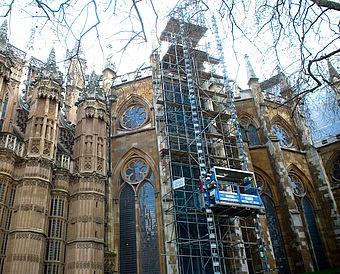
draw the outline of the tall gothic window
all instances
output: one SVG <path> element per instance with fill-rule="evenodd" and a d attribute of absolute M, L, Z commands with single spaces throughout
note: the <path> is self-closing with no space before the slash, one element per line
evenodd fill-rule
<path fill-rule="evenodd" d="M 297 208 L 300 212 L 301 218 L 304 219 L 304 228 L 306 235 L 309 235 L 310 245 L 310 253 L 316 264 L 315 269 L 322 269 L 327 268 L 328 264 L 322 242 L 313 210 L 312 206 L 306 197 L 307 189 L 303 182 L 297 174 L 291 171 L 289 174 L 291 185 L 297 204 Z"/>
<path fill-rule="evenodd" d="M 154 176 L 146 161 L 136 155 L 125 164 L 121 172 L 121 183 L 125 184 L 120 196 L 120 246 L 119 250 L 120 260 L 120 273 L 137 273 L 137 262 L 140 267 L 141 273 L 150 274 L 159 273 L 159 261 L 158 238 L 156 211 L 156 204 L 155 193 L 152 184 L 154 181 Z M 135 193 L 138 189 L 138 207 L 136 206 Z M 137 256 L 137 237 L 139 240 L 139 245 L 140 251 Z M 138 230 L 136 224 L 139 223 Z M 136 236 L 139 232 L 139 237 Z"/>
<path fill-rule="evenodd" d="M 137 261 L 136 238 L 136 227 L 135 204 L 135 194 L 131 186 L 127 185 L 123 189 L 120 196 L 120 244 L 119 253 L 120 269 L 120 273 L 137 273 Z"/>
<path fill-rule="evenodd" d="M 326 257 L 325 258 L 325 253 L 316 221 L 312 206 L 311 205 L 309 201 L 304 197 L 302 199 L 302 205 L 303 211 L 311 241 L 313 248 L 314 254 L 318 268 L 319 269 L 324 269 L 328 267 L 328 263 Z"/>
<path fill-rule="evenodd" d="M 250 145 L 259 145 L 260 143 L 257 132 L 256 127 L 252 124 L 246 119 L 242 119 L 241 122 L 240 131 L 243 141 L 249 141 Z"/>
<path fill-rule="evenodd" d="M 277 267 L 280 273 L 290 273 L 288 261 L 286 255 L 284 244 L 278 219 L 274 203 L 271 197 L 271 191 L 267 183 L 262 176 L 256 174 L 256 182 L 260 193 L 264 193 L 260 196 L 265 207 L 265 211 L 268 228 L 270 234 Z"/>
<path fill-rule="evenodd" d="M 141 273 L 150 274 L 155 274 L 159 273 L 159 262 L 158 239 L 155 198 L 154 189 L 150 183 L 146 182 L 141 188 L 139 194 L 139 211 L 140 229 L 141 253 L 140 257 L 141 265 Z"/>

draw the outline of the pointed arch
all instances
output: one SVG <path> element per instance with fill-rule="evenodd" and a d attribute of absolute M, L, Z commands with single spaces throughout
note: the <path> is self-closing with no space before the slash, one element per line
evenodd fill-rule
<path fill-rule="evenodd" d="M 240 112 L 242 113 L 238 115 L 240 123 L 240 130 L 242 135 L 242 139 L 245 141 L 249 141 L 250 145 L 258 145 L 260 144 L 260 140 L 258 132 L 258 130 L 260 127 L 258 121 L 254 117 L 247 113 L 243 112 Z"/>
<path fill-rule="evenodd" d="M 292 174 L 296 176 L 301 180 L 304 185 L 304 186 L 306 189 L 305 193 L 311 202 L 314 208 L 318 208 L 317 201 L 316 203 L 317 199 L 315 192 L 314 187 L 312 183 L 305 174 L 296 164 L 292 163 L 287 168 L 288 173 Z"/>
<path fill-rule="evenodd" d="M 250 114 L 242 111 L 239 111 L 238 114 L 238 120 L 241 121 L 242 119 L 246 119 L 250 121 L 250 123 L 254 125 L 257 129 L 260 127 L 260 124 L 257 118 L 256 118 Z"/>
<path fill-rule="evenodd" d="M 124 167 L 129 160 L 138 157 L 144 159 L 146 162 L 150 167 L 150 172 L 152 172 L 155 177 L 154 181 L 152 183 L 153 187 L 158 191 L 158 186 L 155 182 L 159 180 L 157 172 L 154 172 L 157 170 L 157 166 L 155 162 L 151 156 L 150 156 L 142 150 L 137 148 L 132 148 L 124 154 L 121 158 L 119 162 L 113 167 L 112 168 L 112 184 L 118 186 L 120 185 L 121 172 Z"/>
<path fill-rule="evenodd" d="M 280 139 L 281 146 L 282 145 L 288 147 L 294 147 L 300 148 L 301 146 L 300 142 L 299 142 L 295 136 L 297 136 L 297 132 L 295 128 L 290 124 L 281 116 L 277 114 L 272 118 L 271 123 L 272 129 L 276 127 L 280 127 L 276 129 L 279 130 L 279 128 L 283 129 L 291 140 L 289 141 L 287 145 L 283 145 L 283 144 Z"/>
<path fill-rule="evenodd" d="M 260 175 L 265 181 L 266 186 L 264 187 L 269 187 L 271 194 L 271 198 L 273 199 L 275 206 L 279 204 L 279 198 L 277 193 L 278 193 L 277 185 L 275 183 L 271 178 L 265 171 L 253 164 L 255 176 L 256 176 L 256 174 Z M 263 193 L 266 193 L 266 189 L 265 190 L 264 188 Z M 268 192 L 267 195 L 269 195 Z"/>
<path fill-rule="evenodd" d="M 325 164 L 325 169 L 330 182 L 332 182 L 333 185 L 339 185 L 340 183 L 340 179 L 338 174 L 338 170 L 340 170 L 340 149 L 336 149 L 331 155 Z M 336 172 L 336 174 L 333 173 Z"/>

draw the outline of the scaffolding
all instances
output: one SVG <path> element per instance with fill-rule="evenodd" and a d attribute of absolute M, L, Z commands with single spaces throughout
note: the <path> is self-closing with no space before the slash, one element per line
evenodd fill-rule
<path fill-rule="evenodd" d="M 165 255 L 169 264 L 180 273 L 256 273 L 269 271 L 259 218 L 259 213 L 263 207 L 257 191 L 253 173 L 248 171 L 247 160 L 242 141 L 233 100 L 233 93 L 227 77 L 221 41 L 219 37 L 216 21 L 211 17 L 212 28 L 207 29 L 203 11 L 199 8 L 199 1 L 194 3 L 184 3 L 175 8 L 160 38 L 162 42 L 160 49 L 154 51 L 154 64 L 153 79 L 158 145 L 161 157 L 162 205 L 164 209 L 166 246 Z M 206 38 L 211 41 L 213 37 L 216 45 L 203 43 Z M 252 199 L 256 196 L 258 200 L 247 203 L 245 199 Z M 178 179 L 183 184 L 174 186 Z M 229 197 L 237 197 L 237 202 Z"/>

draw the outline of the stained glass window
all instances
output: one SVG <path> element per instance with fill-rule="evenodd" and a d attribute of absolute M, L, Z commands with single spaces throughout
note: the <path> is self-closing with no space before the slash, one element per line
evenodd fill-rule
<path fill-rule="evenodd" d="M 265 207 L 265 211 L 267 222 L 268 227 L 273 248 L 277 266 L 279 273 L 290 273 L 289 267 L 287 259 L 281 232 L 274 204 L 272 200 L 266 195 L 262 195 L 261 198 Z"/>
<path fill-rule="evenodd" d="M 243 141 L 248 141 L 248 140 L 245 129 L 241 127 L 240 126 L 240 130 L 241 136 Z"/>
<path fill-rule="evenodd" d="M 256 127 L 251 124 L 247 119 L 242 119 L 240 123 L 241 125 L 240 130 L 241 136 L 243 141 L 247 141 L 249 140 L 250 145 L 256 145 L 260 144 L 259 139 L 257 133 Z"/>
<path fill-rule="evenodd" d="M 129 161 L 125 167 L 124 172 L 124 176 L 127 181 L 131 183 L 135 183 L 140 182 L 145 178 L 148 172 L 148 168 L 147 165 L 142 159 L 138 158 L 137 159 L 133 159 Z"/>
<path fill-rule="evenodd" d="M 150 274 L 155 274 L 160 272 L 159 265 L 158 235 L 157 227 L 156 212 L 155 196 L 153 186 L 149 183 L 145 183 L 141 188 L 139 194 L 139 202 L 140 238 L 140 247 L 141 273 Z"/>
<path fill-rule="evenodd" d="M 259 140 L 256 129 L 253 125 L 249 125 L 248 130 L 249 140 L 251 145 L 257 145 L 259 144 Z"/>
<path fill-rule="evenodd" d="M 123 115 L 122 122 L 122 126 L 129 129 L 134 129 L 139 127 L 143 125 L 147 120 L 147 114 L 143 106 L 133 106 L 129 108 L 128 108 Z"/>
<path fill-rule="evenodd" d="M 302 205 L 305 218 L 307 223 L 308 229 L 313 247 L 316 260 L 318 265 L 318 269 L 324 269 L 328 267 L 328 263 L 326 257 L 325 258 L 325 253 L 320 236 L 317 225 L 313 210 L 313 209 L 310 203 L 306 198 L 302 198 Z"/>
<path fill-rule="evenodd" d="M 135 194 L 131 186 L 125 186 L 122 191 L 120 195 L 120 240 L 119 253 L 120 273 L 137 273 L 137 261 L 136 238 L 136 227 L 135 204 Z"/>
<path fill-rule="evenodd" d="M 278 125 L 274 125 L 272 129 L 277 138 L 279 139 L 281 147 L 282 146 L 289 146 L 291 144 L 291 140 L 287 133 L 283 128 Z"/>

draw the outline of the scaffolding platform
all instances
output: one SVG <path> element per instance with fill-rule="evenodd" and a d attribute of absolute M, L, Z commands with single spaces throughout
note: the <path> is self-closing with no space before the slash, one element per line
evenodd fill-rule
<path fill-rule="evenodd" d="M 161 32 L 160 40 L 162 41 L 166 41 L 174 43 L 175 42 L 181 44 L 182 42 L 182 38 L 181 40 L 182 35 L 180 29 L 180 23 L 179 19 L 172 17 L 171 17 L 162 33 Z M 193 43 L 192 46 L 195 47 L 200 39 L 203 37 L 207 30 L 208 29 L 204 26 L 199 25 L 190 23 L 191 22 L 185 22 L 184 25 L 184 31 L 188 39 L 191 39 Z"/>
<path fill-rule="evenodd" d="M 236 169 L 214 166 L 211 170 L 212 172 L 205 183 L 206 189 L 206 202 L 209 207 L 222 207 L 224 206 L 236 208 L 238 207 L 252 209 L 263 209 L 264 207 L 257 189 L 253 172 Z"/>

